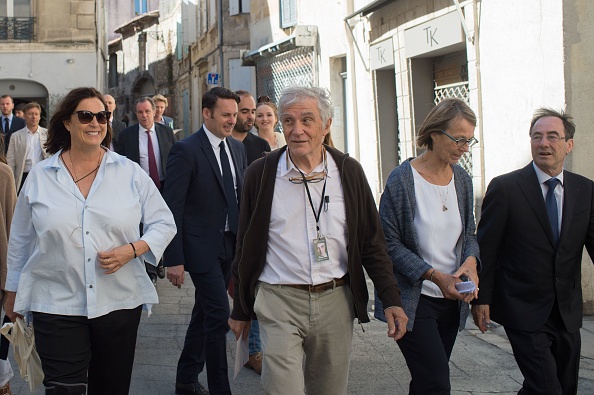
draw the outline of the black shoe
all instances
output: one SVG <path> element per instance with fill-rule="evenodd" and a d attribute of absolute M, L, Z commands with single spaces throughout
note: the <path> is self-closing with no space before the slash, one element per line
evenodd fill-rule
<path fill-rule="evenodd" d="M 149 275 L 149 276 L 151 280 L 151 281 L 156 288 L 157 286 L 157 276 L 156 276 L 153 274 Z"/>
<path fill-rule="evenodd" d="M 166 275 L 166 271 L 164 266 L 160 263 L 157 267 L 157 274 L 160 279 L 164 279 Z"/>
<path fill-rule="evenodd" d="M 175 390 L 175 394 L 186 395 L 209 395 L 209 392 L 199 383 L 190 383 L 186 384 L 180 383 L 176 383 Z"/>

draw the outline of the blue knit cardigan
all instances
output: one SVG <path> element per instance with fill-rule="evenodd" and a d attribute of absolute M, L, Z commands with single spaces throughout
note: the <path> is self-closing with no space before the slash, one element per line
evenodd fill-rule
<path fill-rule="evenodd" d="M 416 205 L 414 179 L 410 162 L 411 157 L 392 171 L 387 181 L 385 189 L 381 197 L 379 210 L 381 223 L 384 231 L 388 247 L 388 251 L 393 263 L 394 274 L 397 279 L 400 290 L 404 309 L 408 317 L 407 330 L 412 330 L 414 325 L 416 309 L 420 298 L 423 279 L 422 275 L 433 267 L 422 259 L 418 236 L 414 226 L 414 219 L 416 211 Z M 475 256 L 477 260 L 477 270 L 480 270 L 479 248 L 476 237 L 476 229 L 473 208 L 473 194 L 472 179 L 460 165 L 453 165 L 454 180 L 463 229 L 455 249 L 462 252 L 458 260 L 458 267 L 470 256 Z M 463 330 L 469 311 L 469 304 L 459 300 L 459 309 L 460 315 L 459 330 Z M 379 299 L 375 297 L 375 317 L 384 321 L 383 306 Z"/>

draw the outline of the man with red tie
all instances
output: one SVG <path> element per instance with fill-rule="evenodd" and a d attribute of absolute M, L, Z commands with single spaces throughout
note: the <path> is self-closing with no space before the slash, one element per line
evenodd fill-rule
<path fill-rule="evenodd" d="M 147 172 L 159 190 L 162 192 L 166 176 L 165 171 L 169 152 L 175 141 L 173 130 L 168 126 L 154 122 L 155 104 L 152 98 L 144 96 L 138 99 L 135 104 L 135 112 L 139 123 L 121 131 L 116 149 L 118 153 L 139 164 L 141 168 Z M 161 261 L 157 268 L 145 263 L 150 278 L 156 285 L 157 277 L 164 278 L 165 272 Z"/>

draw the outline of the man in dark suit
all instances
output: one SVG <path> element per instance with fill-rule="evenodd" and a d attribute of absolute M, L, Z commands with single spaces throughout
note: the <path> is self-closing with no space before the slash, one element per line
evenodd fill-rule
<path fill-rule="evenodd" d="M 240 101 L 238 105 L 238 110 L 237 121 L 231 136 L 244 143 L 246 149 L 248 165 L 257 159 L 262 157 L 265 152 L 270 152 L 271 150 L 269 143 L 264 139 L 251 133 L 250 132 L 254 125 L 256 109 L 256 104 L 254 99 L 249 92 L 243 90 L 234 91 L 240 97 Z"/>
<path fill-rule="evenodd" d="M 116 152 L 139 164 L 149 175 L 159 190 L 163 191 L 166 175 L 166 165 L 169 152 L 175 141 L 172 129 L 164 125 L 154 122 L 155 104 L 151 97 L 142 97 L 135 102 L 135 110 L 139 123 L 124 129 L 119 134 L 116 147 Z M 156 268 L 150 264 L 145 262 L 147 273 L 155 285 L 158 277 L 165 278 L 165 271 L 161 261 Z"/>
<path fill-rule="evenodd" d="M 478 228 L 478 239 L 481 251 L 482 263 L 479 298 L 473 304 L 472 311 L 475 322 L 484 333 L 492 319 L 504 326 L 513 349 L 515 358 L 524 377 L 523 387 L 518 394 L 577 394 L 577 388 L 581 342 L 579 330 L 582 324 L 581 263 L 583 247 L 587 248 L 590 257 L 594 257 L 594 185 L 592 181 L 579 175 L 563 170 L 564 158 L 573 150 L 575 126 L 568 115 L 548 109 L 538 109 L 534 115 L 530 130 L 531 147 L 533 162 L 522 169 L 494 178 L 488 188 L 483 202 L 481 219 Z"/>
<path fill-rule="evenodd" d="M 198 376 L 206 363 L 208 386 L 211 394 L 231 394 L 227 372 L 226 337 L 228 330 L 229 304 L 226 291 L 230 279 L 231 267 L 235 252 L 239 205 L 244 176 L 247 165 L 245 149 L 242 143 L 230 137 L 237 117 L 239 97 L 227 88 L 215 87 L 202 96 L 203 127 L 194 134 L 174 145 L 169 156 L 167 167 L 168 177 L 164 193 L 164 197 L 175 218 L 178 233 L 165 251 L 165 264 L 168 268 L 167 276 L 173 285 L 180 287 L 184 282 L 184 271 L 188 271 L 195 287 L 195 302 L 183 349 L 177 366 L 176 394 L 200 394 Z"/>
<path fill-rule="evenodd" d="M 5 153 L 7 152 L 10 140 L 10 137 L 12 133 L 17 131 L 26 127 L 26 123 L 24 119 L 13 115 L 14 102 L 11 96 L 7 95 L 2 95 L 4 96 L 0 96 L 0 110 L 2 114 L 0 118 L 0 128 L 2 135 L 4 139 L 4 147 Z"/>
<path fill-rule="evenodd" d="M 115 114 L 116 104 L 115 100 L 112 96 L 108 94 L 104 94 L 103 97 L 107 107 L 107 111 L 111 113 L 110 123 L 112 132 L 112 137 L 110 150 L 117 151 L 117 144 L 119 137 L 120 132 L 126 128 L 126 124 L 120 121 L 115 118 Z"/>

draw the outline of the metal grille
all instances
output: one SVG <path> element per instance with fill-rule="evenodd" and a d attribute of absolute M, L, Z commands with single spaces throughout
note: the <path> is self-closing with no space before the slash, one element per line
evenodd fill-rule
<path fill-rule="evenodd" d="M 314 85 L 314 78 L 313 65 L 314 57 L 313 48 L 309 47 L 300 47 L 275 56 L 269 57 L 261 57 L 256 61 L 257 89 L 258 95 L 266 95 L 270 97 L 273 102 L 277 102 L 283 89 L 293 86 L 305 86 L 309 87 Z"/>
<path fill-rule="evenodd" d="M 462 82 L 441 86 L 436 86 L 434 89 L 434 103 L 436 104 L 447 98 L 457 98 L 469 103 L 469 97 L 468 82 Z M 462 156 L 459 163 L 472 177 L 473 173 L 472 153 L 470 150 Z"/>
<path fill-rule="evenodd" d="M 34 39 L 34 18 L 12 17 L 0 17 L 0 40 L 8 40 L 31 41 Z"/>

